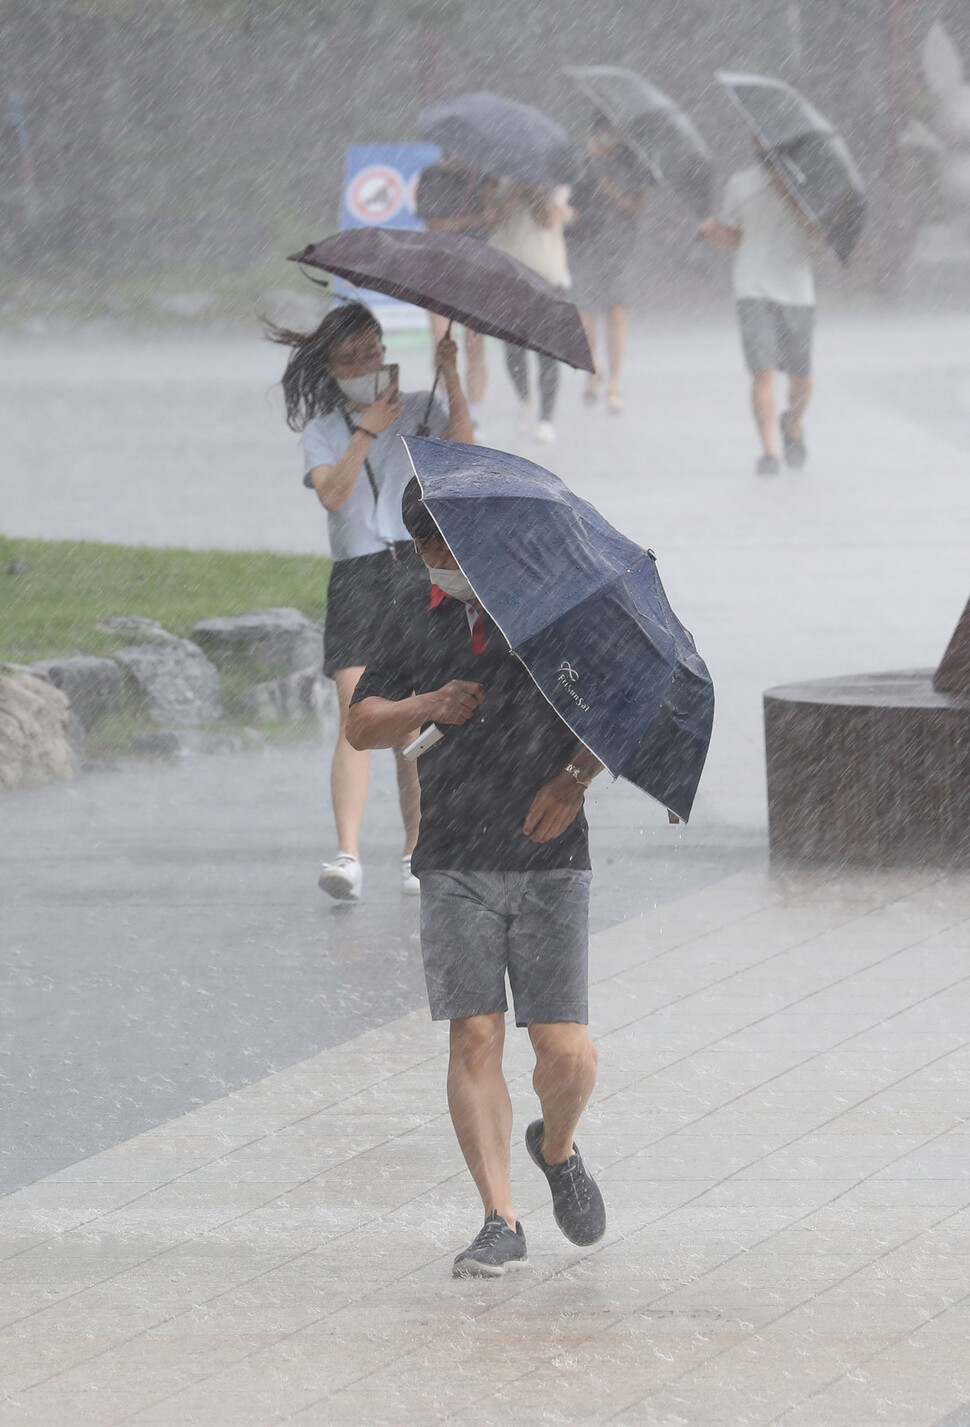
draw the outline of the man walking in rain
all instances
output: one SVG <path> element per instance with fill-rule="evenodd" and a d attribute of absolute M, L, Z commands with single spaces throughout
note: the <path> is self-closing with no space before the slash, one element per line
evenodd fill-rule
<path fill-rule="evenodd" d="M 421 824 L 411 866 L 421 882 L 422 952 L 433 1020 L 450 1020 L 449 1107 L 459 1144 L 485 1206 L 485 1225 L 454 1262 L 455 1276 L 496 1276 L 528 1262 L 525 1236 L 513 1205 L 510 1176 L 511 1104 L 502 1066 L 509 976 L 517 1026 L 527 1027 L 537 1059 L 533 1080 L 543 1113 L 526 1130 L 527 1151 L 550 1183 L 554 1216 L 567 1239 L 588 1246 L 605 1234 L 604 1202 L 572 1138 L 595 1085 L 597 1053 L 587 1031 L 588 896 L 591 877 L 583 794 L 602 766 L 560 720 L 479 603 L 423 501 L 416 478 L 404 491 L 403 518 L 430 573 L 428 608 L 409 628 L 388 628 L 382 651 L 366 668 L 355 690 L 346 735 L 356 749 L 392 747 L 416 727 L 439 727 L 444 736 L 421 757 Z"/>
<path fill-rule="evenodd" d="M 755 468 L 758 475 L 769 476 L 780 472 L 779 440 L 787 467 L 800 468 L 805 463 L 804 417 L 812 393 L 811 352 L 815 306 L 815 292 L 811 247 L 813 231 L 772 170 L 766 152 L 756 145 L 757 163 L 729 177 L 720 216 L 707 218 L 699 232 L 714 245 L 734 252 L 733 283 L 745 360 L 752 377 L 752 407 L 763 450 Z M 776 421 L 775 370 L 787 373 L 789 386 L 788 407 Z"/>

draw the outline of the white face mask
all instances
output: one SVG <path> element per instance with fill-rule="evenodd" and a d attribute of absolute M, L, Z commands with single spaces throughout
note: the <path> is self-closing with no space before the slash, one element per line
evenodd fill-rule
<path fill-rule="evenodd" d="M 446 594 L 452 597 L 465 602 L 477 602 L 477 597 L 472 587 L 460 570 L 435 569 L 428 567 L 428 573 L 432 582 L 436 585 Z"/>
<path fill-rule="evenodd" d="M 380 397 L 389 387 L 391 380 L 390 367 L 382 366 L 377 371 L 353 378 L 334 378 L 340 390 L 349 401 L 362 406 L 369 405 Z"/>

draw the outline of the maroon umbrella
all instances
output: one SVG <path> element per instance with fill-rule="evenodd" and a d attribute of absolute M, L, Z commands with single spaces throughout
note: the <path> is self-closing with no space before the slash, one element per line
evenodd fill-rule
<path fill-rule="evenodd" d="M 562 292 L 519 261 L 477 239 L 450 234 L 366 227 L 341 232 L 290 257 L 291 261 L 314 266 L 341 277 L 360 288 L 369 289 L 406 301 L 455 321 L 475 331 L 539 352 L 591 373 L 595 368 L 577 308 Z"/>

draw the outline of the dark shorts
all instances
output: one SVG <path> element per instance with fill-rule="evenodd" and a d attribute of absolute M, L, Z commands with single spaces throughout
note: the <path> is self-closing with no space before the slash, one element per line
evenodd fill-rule
<path fill-rule="evenodd" d="M 430 585 L 425 565 L 417 555 L 411 542 L 399 542 L 392 553 L 387 551 L 336 561 L 333 566 L 329 584 L 324 630 L 324 673 L 332 678 L 339 669 L 366 666 L 378 652 L 390 608 L 402 602 L 416 605 L 430 598 Z"/>
<path fill-rule="evenodd" d="M 421 874 L 421 944 L 432 1019 L 452 1020 L 507 1011 L 506 974 L 511 987 L 517 1025 L 587 1022 L 588 907 L 591 871 L 566 868 L 540 871 L 494 872 L 433 871 Z"/>
<path fill-rule="evenodd" d="M 793 376 L 809 376 L 811 371 L 811 351 L 815 308 L 811 306 L 781 304 L 767 299 L 740 299 L 737 303 L 742 343 L 747 367 L 750 372 L 779 370 Z"/>

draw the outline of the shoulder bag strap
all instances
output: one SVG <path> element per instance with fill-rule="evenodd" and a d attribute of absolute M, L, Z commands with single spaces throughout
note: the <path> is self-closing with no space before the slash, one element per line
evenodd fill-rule
<path fill-rule="evenodd" d="M 379 491 L 369 459 L 365 457 L 364 466 L 370 486 L 376 510 L 379 500 Z M 356 428 L 346 407 L 341 404 L 340 410 L 351 436 L 355 433 Z"/>

